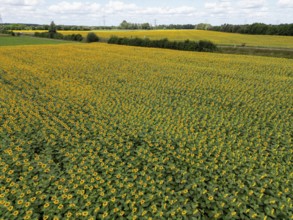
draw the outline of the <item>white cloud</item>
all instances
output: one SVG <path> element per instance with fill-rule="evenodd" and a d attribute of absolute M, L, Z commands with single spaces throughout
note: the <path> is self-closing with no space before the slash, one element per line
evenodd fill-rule
<path fill-rule="evenodd" d="M 178 7 L 173 7 L 175 8 L 169 7 L 153 7 L 141 8 L 136 11 L 135 14 L 140 15 L 147 15 L 166 16 L 171 16 L 180 15 L 189 16 L 194 14 L 198 11 L 195 8 L 186 6 L 182 6 Z"/>
<path fill-rule="evenodd" d="M 230 14 L 233 10 L 232 3 L 229 1 L 221 1 L 217 2 L 209 2 L 205 3 L 205 9 L 207 9 L 212 14 Z"/>
<path fill-rule="evenodd" d="M 266 0 L 257 0 L 259 1 L 251 0 L 240 0 L 238 4 L 239 8 L 246 9 L 257 9 L 265 7 L 267 4 Z"/>
<path fill-rule="evenodd" d="M 98 11 L 102 8 L 101 7 L 100 5 L 96 3 L 80 2 L 68 2 L 64 1 L 59 3 L 58 4 L 49 6 L 49 11 L 56 13 L 73 14 L 82 14 L 93 13 Z"/>
<path fill-rule="evenodd" d="M 171 7 L 149 7 L 143 8 L 136 5 L 132 3 L 128 4 L 121 1 L 110 1 L 106 4 L 102 6 L 96 3 L 82 2 L 73 2 L 63 1 L 57 4 L 49 6 L 49 10 L 53 13 L 60 14 L 60 13 L 67 14 L 86 14 L 89 16 L 95 16 L 95 14 L 114 15 L 120 14 L 123 15 L 127 14 L 132 15 L 158 15 L 156 16 L 165 15 L 190 15 L 196 13 L 196 8 L 187 6 Z"/>
<path fill-rule="evenodd" d="M 209 2 L 205 3 L 205 8 L 207 9 L 211 9 L 222 8 L 229 7 L 231 6 L 231 2 L 229 1 L 221 1 L 219 2 Z"/>
<path fill-rule="evenodd" d="M 252 9 L 257 9 L 265 7 L 267 5 L 267 1 L 265 0 L 257 0 L 259 1 L 251 0 L 243 0 L 237 1 L 223 0 L 221 1 L 222 0 L 215 2 L 209 2 L 205 3 L 205 8 L 214 11 L 225 11 L 233 10 Z"/>
<path fill-rule="evenodd" d="M 45 24 L 53 20 L 59 24 L 96 25 L 103 25 L 104 18 L 107 25 L 117 25 L 123 20 L 136 23 L 146 22 L 153 23 L 157 19 L 157 24 L 184 23 L 194 23 L 207 22 L 215 25 L 226 23 L 251 23 L 255 22 L 276 23 L 287 23 L 292 21 L 293 7 L 293 0 L 265 0 L 205 0 L 203 5 L 199 3 L 189 4 L 184 4 L 182 0 L 181 5 L 173 5 L 171 0 L 169 5 L 165 0 L 166 4 L 156 4 L 152 3 L 141 5 L 141 1 L 136 1 L 116 0 L 108 0 L 103 2 L 96 0 L 63 0 L 59 1 L 41 0 L 0 0 L 0 13 L 5 22 L 9 22 L 36 23 Z"/>
<path fill-rule="evenodd" d="M 279 6 L 282 7 L 293 8 L 293 1 L 291 0 L 279 0 L 278 3 Z"/>
<path fill-rule="evenodd" d="M 2 0 L 2 2 L 1 0 L 2 4 L 6 5 L 21 6 L 34 6 L 39 4 L 43 1 L 41 0 Z"/>
<path fill-rule="evenodd" d="M 268 3 L 267 0 L 257 0 L 259 1 L 251 0 L 241 0 L 237 1 L 223 0 L 220 0 L 216 1 L 206 2 L 204 6 L 205 6 L 206 11 L 208 11 L 210 16 L 215 18 L 219 18 L 227 20 L 241 19 L 245 20 L 248 18 L 255 18 L 255 21 L 259 21 L 263 18 L 267 16 L 268 6 L 267 8 Z"/>
<path fill-rule="evenodd" d="M 121 1 L 109 1 L 109 3 L 105 5 L 105 9 L 109 10 L 110 9 L 114 11 L 118 11 L 135 10 L 139 8 L 134 4 L 133 3 L 129 4 L 125 3 Z"/>

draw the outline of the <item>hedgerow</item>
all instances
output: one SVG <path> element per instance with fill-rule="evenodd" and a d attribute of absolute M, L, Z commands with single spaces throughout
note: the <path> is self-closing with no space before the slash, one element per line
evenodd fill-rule
<path fill-rule="evenodd" d="M 217 46 L 213 43 L 211 41 L 201 40 L 197 42 L 188 40 L 182 41 L 170 41 L 166 38 L 159 40 L 150 40 L 149 38 L 145 38 L 145 39 L 134 37 L 136 38 L 130 38 L 113 36 L 109 38 L 108 43 L 111 44 L 127 45 L 132 46 L 148 47 L 159 48 L 172 49 L 176 50 L 195 51 L 208 52 L 212 52 L 217 50 Z"/>

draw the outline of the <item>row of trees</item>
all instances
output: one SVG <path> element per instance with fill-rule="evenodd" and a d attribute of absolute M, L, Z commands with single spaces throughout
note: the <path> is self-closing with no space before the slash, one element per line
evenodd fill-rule
<path fill-rule="evenodd" d="M 74 41 L 82 42 L 83 41 L 88 43 L 95 42 L 99 42 L 100 38 L 94 33 L 92 32 L 88 33 L 88 34 L 85 39 L 82 35 L 78 34 L 64 35 L 60 33 L 51 34 L 48 32 L 37 32 L 33 35 L 36 37 L 47 38 L 63 40 Z"/>
<path fill-rule="evenodd" d="M 176 50 L 195 51 L 199 51 L 212 52 L 217 50 L 217 46 L 213 43 L 209 41 L 197 41 L 199 42 L 187 40 L 183 42 L 179 41 L 169 41 L 167 38 L 159 40 L 151 40 L 147 38 L 144 39 L 140 38 L 120 38 L 116 36 L 112 36 L 108 41 L 109 44 L 115 44 L 124 45 L 135 46 L 146 47 L 161 48 L 172 49 Z"/>
<path fill-rule="evenodd" d="M 104 29 L 108 30 L 113 29 L 121 29 L 136 30 L 140 29 L 144 30 L 157 29 L 200 29 L 205 30 L 212 25 L 201 23 L 196 25 L 190 24 L 179 24 L 161 25 L 153 26 L 149 23 L 131 23 L 124 20 L 119 26 L 85 26 L 63 25 L 56 25 L 56 29 L 61 31 L 62 30 L 66 30 L 71 31 L 69 30 L 86 31 Z M 50 25 L 25 24 L 24 24 L 4 24 L 2 29 L 9 30 L 49 30 L 50 26 Z"/>
<path fill-rule="evenodd" d="M 131 23 L 124 20 L 119 26 L 118 28 L 121 29 L 135 30 L 136 29 L 148 30 L 153 29 L 190 29 L 207 30 L 211 27 L 213 27 L 209 24 L 205 23 L 200 23 L 195 25 L 191 24 L 179 24 L 161 25 L 152 26 L 148 23 L 141 23 L 143 24 L 135 23 Z"/>
<path fill-rule="evenodd" d="M 49 24 L 48 32 L 36 32 L 34 35 L 34 36 L 44 38 L 59 39 L 63 40 L 76 41 L 80 41 L 78 42 L 84 41 L 89 43 L 92 42 L 97 42 L 100 40 L 98 36 L 94 33 L 90 32 L 84 40 L 83 36 L 81 34 L 77 34 L 65 35 L 62 34 L 57 32 L 57 27 L 53 21 L 52 21 L 50 25 Z"/>
<path fill-rule="evenodd" d="M 140 29 L 144 30 L 148 30 L 152 29 L 151 25 L 148 23 L 144 23 L 140 24 L 136 23 L 130 23 L 125 20 L 119 25 L 118 29 L 119 27 L 119 29 L 134 30 Z"/>
<path fill-rule="evenodd" d="M 117 29 L 117 27 L 115 26 L 86 26 L 68 25 L 56 25 L 56 29 L 60 31 L 62 30 L 69 31 L 87 31 L 103 29 L 108 30 L 113 29 Z M 49 30 L 50 25 L 46 25 L 30 24 L 9 24 L 5 23 L 7 24 L 3 24 L 3 29 L 6 30 L 45 30 Z"/>
<path fill-rule="evenodd" d="M 83 41 L 84 39 L 82 35 L 78 34 L 65 35 L 58 33 L 52 34 L 48 32 L 37 32 L 33 35 L 36 37 L 45 38 L 58 39 L 62 40 L 77 41 Z"/>
<path fill-rule="evenodd" d="M 247 25 L 238 25 L 226 24 L 219 26 L 212 26 L 207 29 L 209 30 L 234 33 L 249 34 L 270 35 L 278 35 L 293 36 L 293 23 L 291 24 L 270 25 L 269 25 L 262 23 L 253 23 L 255 24 Z"/>
<path fill-rule="evenodd" d="M 156 29 L 191 29 L 204 30 L 208 30 L 211 26 L 212 28 L 211 24 L 205 23 L 200 23 L 195 25 L 191 24 L 177 24 L 163 25 L 159 25 L 153 28 Z"/>
<path fill-rule="evenodd" d="M 15 36 L 16 35 L 13 31 L 0 29 L 0 34 L 3 34 Z"/>
<path fill-rule="evenodd" d="M 280 35 L 293 36 L 293 23 L 289 24 L 271 25 L 260 23 L 248 24 L 242 25 L 224 24 L 220 26 L 213 26 L 207 23 L 200 23 L 195 25 L 191 24 L 179 24 L 161 25 L 153 26 L 148 23 L 137 24 L 139 23 L 131 23 L 124 20 L 119 26 L 110 26 L 106 27 L 98 26 L 83 26 L 61 25 L 55 25 L 56 30 L 69 30 L 86 31 L 104 29 L 117 29 L 136 30 L 140 29 L 144 30 L 157 29 L 187 29 L 208 30 L 225 32 L 236 33 L 249 34 L 272 35 Z M 15 30 L 49 30 L 51 25 L 22 24 L 2 24 L 2 30 L 12 31 Z"/>

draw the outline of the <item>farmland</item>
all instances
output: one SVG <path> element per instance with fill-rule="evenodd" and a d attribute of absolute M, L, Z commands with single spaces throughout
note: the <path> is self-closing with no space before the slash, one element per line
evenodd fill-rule
<path fill-rule="evenodd" d="M 0 214 L 5 219 L 65 219 L 112 219 L 119 218 L 140 219 L 218 219 L 293 219 L 293 196 L 292 104 L 293 71 L 292 60 L 287 59 L 190 52 L 100 44 L 69 44 L 57 45 L 0 47 Z"/>
<path fill-rule="evenodd" d="M 187 39 L 196 41 L 203 40 L 209 40 L 219 45 L 228 45 L 232 46 L 245 44 L 247 46 L 270 47 L 293 48 L 293 36 L 280 36 L 258 35 L 254 35 L 238 34 L 218 32 L 213 31 L 191 30 L 154 30 L 142 31 L 144 30 L 136 31 L 113 30 L 111 31 L 94 31 L 98 36 L 104 38 L 109 38 L 114 35 L 120 37 L 138 37 L 143 38 L 158 39 L 167 38 L 170 40 L 183 41 Z M 78 33 L 84 36 L 88 35 L 88 31 L 58 31 L 65 35 L 74 34 Z M 20 32 L 33 34 L 36 31 L 20 31 Z"/>
<path fill-rule="evenodd" d="M 46 39 L 34 38 L 25 36 L 19 37 L 15 37 L 2 35 L 2 37 L 0 34 L 0 46 L 10 46 L 29 45 L 33 45 L 56 44 L 60 44 L 69 43 L 65 41 Z"/>

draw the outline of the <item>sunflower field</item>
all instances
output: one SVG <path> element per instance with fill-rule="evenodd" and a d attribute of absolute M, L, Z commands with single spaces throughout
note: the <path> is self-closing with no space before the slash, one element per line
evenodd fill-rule
<path fill-rule="evenodd" d="M 176 51 L 102 44 L 67 44 L 60 45 L 1 47 L 0 55 L 0 219 L 186 219 L 293 219 L 293 188 L 292 107 L 293 69 L 292 60 L 286 59 Z"/>

